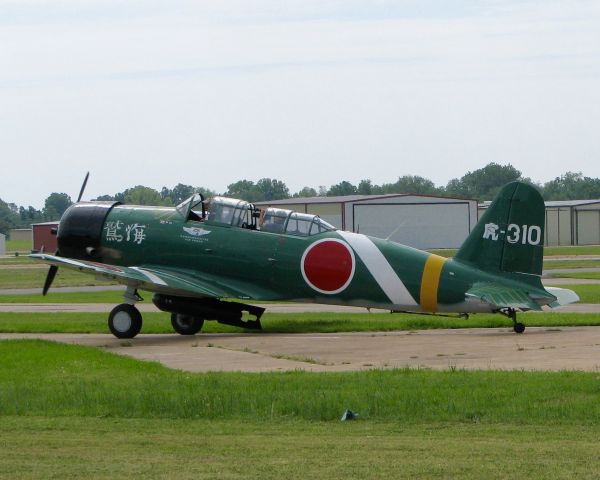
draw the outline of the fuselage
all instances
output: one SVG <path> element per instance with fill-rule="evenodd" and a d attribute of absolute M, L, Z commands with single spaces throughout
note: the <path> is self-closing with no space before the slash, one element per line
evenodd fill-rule
<path fill-rule="evenodd" d="M 392 242 L 360 234 L 330 229 L 313 233 L 288 229 L 278 233 L 226 224 L 206 219 L 188 218 L 177 208 L 116 205 L 110 208 L 103 221 L 99 241 L 93 252 L 96 261 L 119 266 L 154 266 L 163 269 L 175 268 L 189 275 L 242 285 L 253 294 L 241 298 L 260 300 L 283 300 L 360 306 L 401 311 L 428 312 L 490 312 L 492 307 L 482 302 L 465 300 L 465 294 L 473 285 L 492 281 L 502 283 L 504 279 L 462 263 Z"/>
<path fill-rule="evenodd" d="M 110 331 L 119 338 L 133 338 L 141 331 L 143 317 L 134 304 L 141 299 L 138 290 L 153 292 L 152 301 L 157 308 L 171 314 L 171 323 L 177 334 L 190 335 L 198 333 L 206 320 L 248 329 L 260 329 L 264 307 L 250 304 L 252 300 L 294 301 L 381 308 L 399 312 L 454 313 L 496 312 L 510 317 L 515 333 L 524 333 L 525 325 L 517 320 L 517 311 L 540 310 L 545 304 L 553 309 L 579 300 L 571 290 L 544 287 L 541 281 L 543 263 L 544 201 L 534 187 L 521 182 L 513 182 L 504 186 L 460 247 L 453 260 L 386 240 L 336 229 L 318 216 L 271 207 L 258 207 L 246 201 L 220 197 L 207 200 L 196 193 L 175 207 L 154 207 L 122 205 L 117 202 L 78 202 L 65 211 L 58 226 L 58 249 L 54 254 L 38 253 L 30 257 L 51 264 L 42 292 L 47 293 L 59 266 L 114 280 L 125 285 L 124 302 L 112 309 L 107 319 Z M 235 298 L 250 302 L 230 301 Z"/>

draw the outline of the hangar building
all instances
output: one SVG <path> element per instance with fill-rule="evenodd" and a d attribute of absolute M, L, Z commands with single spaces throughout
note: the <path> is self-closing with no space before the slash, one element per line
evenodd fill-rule
<path fill-rule="evenodd" d="M 595 245 L 600 245 L 600 199 L 589 200 L 545 201 L 545 246 L 554 246 Z M 491 202 L 485 202 L 479 205 L 478 213 L 480 217 Z"/>
<path fill-rule="evenodd" d="M 16 229 L 11 229 L 9 232 L 9 239 L 13 241 L 32 241 L 32 228 L 18 228 Z"/>
<path fill-rule="evenodd" d="M 477 201 L 472 199 L 453 198 L 421 195 L 395 194 L 386 195 L 352 195 L 348 196 L 296 198 L 266 202 L 256 202 L 256 205 L 278 207 L 316 215 L 340 229 L 362 233 L 381 238 L 388 238 L 399 243 L 422 249 L 445 248 L 458 248 L 474 227 L 477 221 Z"/>
<path fill-rule="evenodd" d="M 546 201 L 546 245 L 600 245 L 600 200 L 572 200 L 570 201 Z"/>
<path fill-rule="evenodd" d="M 42 251 L 49 252 L 54 252 L 58 249 L 57 242 L 57 236 L 51 231 L 58 228 L 59 221 L 50 221 L 52 222 L 47 222 L 32 224 L 33 234 L 33 251 L 38 252 Z"/>

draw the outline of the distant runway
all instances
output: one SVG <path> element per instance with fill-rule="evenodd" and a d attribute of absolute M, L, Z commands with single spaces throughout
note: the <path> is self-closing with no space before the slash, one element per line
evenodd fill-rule
<path fill-rule="evenodd" d="M 0 334 L 0 339 L 35 338 L 97 347 L 115 353 L 149 361 L 157 361 L 168 367 L 193 372 L 222 371 L 236 371 L 253 372 L 302 370 L 323 372 L 397 368 L 470 369 L 535 370 L 575 370 L 600 371 L 600 327 L 563 327 L 555 328 L 529 327 L 523 335 L 514 334 L 509 328 L 480 329 L 432 330 L 408 332 L 381 332 L 318 334 L 201 334 L 191 337 L 169 334 L 154 335 L 142 334 L 132 340 L 120 340 L 108 334 Z"/>

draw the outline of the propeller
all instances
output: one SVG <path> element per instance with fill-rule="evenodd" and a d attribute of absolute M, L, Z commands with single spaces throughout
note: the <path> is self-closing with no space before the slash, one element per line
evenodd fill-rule
<path fill-rule="evenodd" d="M 77 203 L 80 202 L 87 184 L 87 183 L 89 176 L 89 171 L 88 171 L 85 176 L 82 186 L 80 190 L 79 195 L 77 199 Z"/>
<path fill-rule="evenodd" d="M 55 265 L 51 265 L 48 271 L 44 284 L 42 293 L 45 297 L 56 275 L 59 267 Z M 80 202 L 87 184 L 89 176 L 89 170 L 86 174 L 81 188 L 76 203 Z M 58 249 L 55 253 L 55 256 L 60 256 L 60 251 Z"/>
<path fill-rule="evenodd" d="M 49 269 L 48 273 L 46 277 L 42 292 L 44 296 L 46 295 L 55 277 L 58 270 L 58 267 L 55 265 L 51 265 Z"/>

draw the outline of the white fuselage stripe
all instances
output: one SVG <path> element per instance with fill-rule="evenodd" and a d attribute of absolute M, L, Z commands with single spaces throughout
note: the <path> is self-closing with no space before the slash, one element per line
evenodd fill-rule
<path fill-rule="evenodd" d="M 337 231 L 344 240 L 347 241 L 367 268 L 378 284 L 394 305 L 414 306 L 418 305 L 408 290 L 377 246 L 365 235 L 341 231 Z"/>
<path fill-rule="evenodd" d="M 159 277 L 153 273 L 141 268 L 137 267 L 129 267 L 132 269 L 141 273 L 154 283 L 158 285 L 167 285 L 167 283 Z"/>

